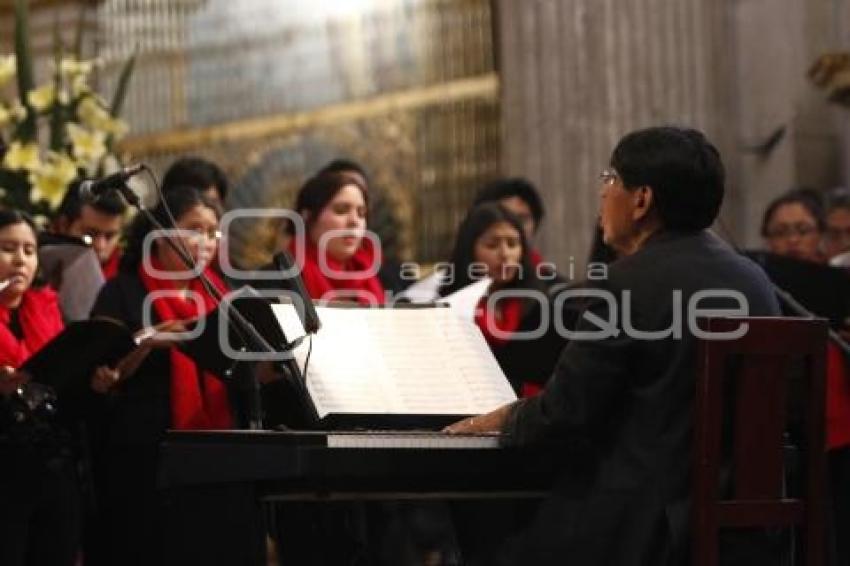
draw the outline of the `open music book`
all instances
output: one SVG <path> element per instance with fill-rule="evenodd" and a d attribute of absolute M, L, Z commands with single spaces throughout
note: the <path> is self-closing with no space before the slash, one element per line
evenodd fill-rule
<path fill-rule="evenodd" d="M 23 364 L 20 369 L 30 374 L 35 382 L 52 386 L 60 395 L 67 389 L 87 389 L 92 375 L 96 367 L 103 365 L 113 366 L 121 358 L 138 346 L 133 335 L 121 321 L 100 317 L 94 319 L 74 322 L 67 325 L 62 332 L 53 338 Z"/>
<path fill-rule="evenodd" d="M 353 306 L 334 306 L 316 307 L 323 328 L 312 338 L 312 353 L 307 340 L 294 350 L 296 365 L 303 375 L 306 363 L 306 387 L 318 421 L 329 426 L 345 425 L 375 428 L 405 428 L 413 426 L 441 426 L 464 416 L 488 412 L 517 398 L 476 324 L 460 317 L 450 307 L 417 305 L 398 308 L 364 308 Z M 279 304 L 272 307 L 287 338 L 293 340 L 303 333 L 293 305 Z"/>

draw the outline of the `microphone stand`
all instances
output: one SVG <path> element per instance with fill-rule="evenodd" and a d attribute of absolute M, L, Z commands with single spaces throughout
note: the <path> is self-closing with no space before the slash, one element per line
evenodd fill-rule
<path fill-rule="evenodd" d="M 787 291 L 778 285 L 772 279 L 770 280 L 775 292 L 782 302 L 791 310 L 802 317 L 809 318 L 816 318 L 816 315 L 810 311 L 796 300 L 791 293 Z M 849 359 L 850 357 L 850 344 L 833 329 L 828 326 L 828 336 L 831 341 L 836 344 Z"/>
<path fill-rule="evenodd" d="M 274 347 L 259 333 L 254 325 L 249 321 L 234 307 L 230 306 L 224 314 L 229 327 L 235 331 L 246 346 L 250 344 L 257 347 L 270 354 L 277 353 Z M 248 413 L 249 425 L 250 430 L 263 430 L 263 415 L 261 395 L 261 387 L 255 371 L 251 371 L 250 375 L 251 389 L 251 400 Z M 142 203 L 138 196 L 124 183 L 117 189 L 127 202 L 147 219 L 155 229 L 165 231 L 164 227 Z M 168 245 L 188 268 L 192 269 L 196 268 L 194 260 L 174 241 L 173 236 L 167 234 L 164 238 Z M 223 298 L 220 292 L 209 280 L 202 270 L 194 277 L 199 280 L 206 290 L 215 300 L 218 306 L 223 305 Z"/>

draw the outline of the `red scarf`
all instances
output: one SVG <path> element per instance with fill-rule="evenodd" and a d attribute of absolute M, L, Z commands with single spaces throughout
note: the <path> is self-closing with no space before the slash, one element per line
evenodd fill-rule
<path fill-rule="evenodd" d="M 101 265 L 102 270 L 105 280 L 109 280 L 117 275 L 121 256 L 121 250 L 117 247 L 106 262 Z"/>
<path fill-rule="evenodd" d="M 20 341 L 11 331 L 9 327 L 12 315 L 11 309 L 0 306 L 0 364 L 18 368 L 32 355 L 38 351 L 63 329 L 63 324 L 56 293 L 47 287 L 36 289 L 31 288 L 26 291 L 18 308 L 18 319 L 24 337 Z"/>
<path fill-rule="evenodd" d="M 827 351 L 827 376 L 826 381 L 827 397 L 825 410 L 826 416 L 826 426 L 827 448 L 832 449 L 850 445 L 850 373 L 845 355 L 835 343 L 829 341 Z"/>
<path fill-rule="evenodd" d="M 340 292 L 339 298 L 345 300 L 354 300 L 363 305 L 378 304 L 384 304 L 385 300 L 383 287 L 377 275 L 369 277 L 361 277 L 354 279 L 338 279 L 322 272 L 320 268 L 317 246 L 307 241 L 304 256 L 304 263 L 301 275 L 308 293 L 312 299 L 333 299 L 335 293 Z M 363 272 L 380 263 L 380 258 L 376 253 L 370 239 L 364 239 L 361 245 L 352 257 L 344 263 L 327 257 L 326 265 L 333 272 Z M 289 250 L 297 259 L 294 241 Z M 376 300 L 370 300 L 372 296 Z"/>
<path fill-rule="evenodd" d="M 172 347 L 170 351 L 171 365 L 170 397 L 172 424 L 173 429 L 227 429 L 233 426 L 231 407 L 225 385 L 210 372 L 204 371 L 199 375 L 199 370 L 195 362 L 176 347 Z M 191 320 L 204 315 L 215 308 L 216 302 L 207 292 L 198 280 L 194 278 L 187 289 L 197 294 L 203 301 L 203 305 L 200 309 L 196 301 L 183 299 L 176 296 L 161 297 L 153 301 L 155 311 L 160 321 Z M 145 271 L 144 266 L 140 265 L 139 274 L 144 285 L 148 292 L 177 289 L 174 281 L 158 279 Z M 226 286 L 211 269 L 207 268 L 204 273 L 211 283 L 222 293 L 226 292 Z M 156 269 L 162 269 L 161 264 L 154 258 L 151 262 Z"/>
<path fill-rule="evenodd" d="M 522 300 L 518 297 L 508 297 L 500 299 L 490 308 L 488 308 L 488 297 L 486 294 L 479 302 L 475 310 L 474 320 L 481 330 L 491 348 L 498 348 L 504 346 L 509 339 L 494 335 L 493 329 L 497 329 L 503 333 L 514 333 L 519 327 L 522 315 Z"/>
<path fill-rule="evenodd" d="M 531 266 L 535 268 L 540 265 L 544 261 L 542 256 L 538 250 L 534 249 L 529 249 L 529 259 Z"/>

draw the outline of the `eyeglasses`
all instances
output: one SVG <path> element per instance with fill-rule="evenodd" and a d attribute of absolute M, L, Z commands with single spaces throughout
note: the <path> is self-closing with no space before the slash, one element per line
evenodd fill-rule
<path fill-rule="evenodd" d="M 817 226 L 810 224 L 798 223 L 796 224 L 781 224 L 767 230 L 766 235 L 768 239 L 784 239 L 795 236 L 800 237 L 804 237 L 816 233 L 818 230 Z"/>
<path fill-rule="evenodd" d="M 614 169 L 610 168 L 606 168 L 601 171 L 599 175 L 599 178 L 603 185 L 610 185 L 615 184 L 616 180 L 620 178 L 618 173 Z"/>

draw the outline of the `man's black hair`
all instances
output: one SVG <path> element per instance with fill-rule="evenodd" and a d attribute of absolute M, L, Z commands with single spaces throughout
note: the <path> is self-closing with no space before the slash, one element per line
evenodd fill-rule
<path fill-rule="evenodd" d="M 543 203 L 539 193 L 532 183 L 521 177 L 497 179 L 483 186 L 477 193 L 473 203 L 473 207 L 486 202 L 497 202 L 507 198 L 518 197 L 529 206 L 537 229 L 540 225 L 545 214 Z"/>
<path fill-rule="evenodd" d="M 836 209 L 846 209 L 850 210 L 850 191 L 847 187 L 839 186 L 831 189 L 827 192 L 826 197 L 825 209 L 827 215 Z"/>
<path fill-rule="evenodd" d="M 680 231 L 695 231 L 707 228 L 713 223 L 719 213 L 725 190 L 725 172 L 719 152 L 702 133 L 693 129 L 668 126 L 643 129 L 629 133 L 620 140 L 613 152 L 610 164 L 616 171 L 626 188 L 647 186 L 652 189 L 655 207 L 665 228 Z"/>
<path fill-rule="evenodd" d="M 113 216 L 122 215 L 126 212 L 127 205 L 121 196 L 115 191 L 109 191 L 103 194 L 94 201 L 90 203 L 84 203 L 81 198 L 80 193 L 80 189 L 81 181 L 77 180 L 70 184 L 56 212 L 56 216 L 65 218 L 69 223 L 73 222 L 79 218 L 82 214 L 83 205 L 87 205 L 104 214 Z"/>
<path fill-rule="evenodd" d="M 190 186 L 199 191 L 205 191 L 211 187 L 215 187 L 219 194 L 222 201 L 226 199 L 229 189 L 229 184 L 226 176 L 222 170 L 213 162 L 199 157 L 187 156 L 178 159 L 170 165 L 162 180 L 162 189 L 163 193 L 176 186 Z"/>

